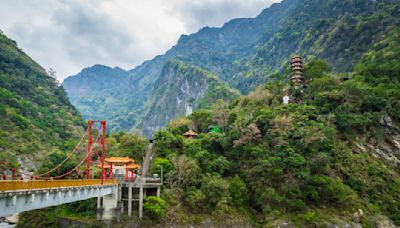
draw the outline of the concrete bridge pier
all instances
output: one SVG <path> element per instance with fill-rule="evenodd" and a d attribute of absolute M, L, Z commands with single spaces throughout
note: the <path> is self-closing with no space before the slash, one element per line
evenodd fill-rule
<path fill-rule="evenodd" d="M 119 221 L 121 216 L 123 206 L 120 200 L 122 192 L 121 193 L 120 188 L 115 188 L 115 189 L 111 194 L 103 196 L 98 196 L 97 199 L 97 220 L 103 220 L 110 221 L 115 219 Z"/>
<path fill-rule="evenodd" d="M 144 199 L 143 194 L 143 186 L 140 186 L 139 191 L 139 218 L 142 219 L 143 215 L 143 197 Z"/>
<path fill-rule="evenodd" d="M 97 198 L 97 209 L 96 216 L 97 220 L 102 220 L 103 216 L 102 198 L 103 197 L 99 196 Z"/>
<path fill-rule="evenodd" d="M 157 187 L 157 197 L 160 197 L 161 191 L 161 187 L 159 187 L 161 186 Z"/>
<path fill-rule="evenodd" d="M 131 216 L 132 214 L 132 189 L 133 191 L 132 186 L 132 185 L 130 182 L 128 185 L 128 189 L 127 187 L 128 191 L 128 216 Z"/>
<path fill-rule="evenodd" d="M 119 206 L 121 209 L 121 213 L 125 212 L 124 211 L 124 205 L 122 201 L 122 188 L 120 184 L 118 187 L 118 202 Z"/>

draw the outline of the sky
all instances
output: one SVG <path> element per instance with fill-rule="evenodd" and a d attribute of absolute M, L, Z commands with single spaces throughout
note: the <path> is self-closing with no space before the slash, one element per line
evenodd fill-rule
<path fill-rule="evenodd" d="M 83 68 L 98 64 L 107 65 L 113 67 L 117 66 L 127 69 L 131 69 L 145 61 L 164 53 L 174 45 L 182 34 L 191 34 L 206 26 L 213 27 L 219 27 L 232 18 L 255 17 L 263 10 L 279 0 L 0 0 L 0 29 L 10 38 L 16 41 L 20 48 L 46 69 L 51 68 L 56 71 L 56 77 L 60 81 L 69 76 L 79 73 Z"/>

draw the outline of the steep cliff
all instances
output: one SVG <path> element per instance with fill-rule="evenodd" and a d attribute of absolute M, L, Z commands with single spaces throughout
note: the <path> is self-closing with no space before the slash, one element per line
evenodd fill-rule
<path fill-rule="evenodd" d="M 162 71 L 161 76 L 155 84 L 154 92 L 151 96 L 149 100 L 147 111 L 144 116 L 143 121 L 138 127 L 145 130 L 145 132 L 148 136 L 152 132 L 165 126 L 169 121 L 180 116 L 186 116 L 191 114 L 195 110 L 202 107 L 207 107 L 212 103 L 218 99 L 222 99 L 229 102 L 241 94 L 236 90 L 232 89 L 210 72 L 195 66 L 179 61 L 168 61 L 165 65 Z"/>

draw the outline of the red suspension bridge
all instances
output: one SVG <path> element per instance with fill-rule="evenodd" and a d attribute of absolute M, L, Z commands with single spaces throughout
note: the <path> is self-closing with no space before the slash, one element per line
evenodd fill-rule
<path fill-rule="evenodd" d="M 18 173 L 16 168 L 9 168 L 10 175 L 2 174 L 2 180 L 0 180 L 0 216 L 6 216 L 25 211 L 63 204 L 98 197 L 104 197 L 115 194 L 118 190 L 118 181 L 107 178 L 104 167 L 106 136 L 106 121 L 97 121 L 89 120 L 87 129 L 74 148 L 61 162 L 45 172 L 37 174 L 26 174 Z M 99 161 L 101 170 L 99 179 L 91 179 L 90 171 L 93 163 L 91 158 L 96 157 Z M 76 157 L 81 157 L 79 162 L 72 168 L 60 174 L 59 171 L 70 160 L 75 156 Z M 79 176 L 79 172 L 84 166 L 86 161 L 85 172 L 85 178 L 74 178 L 72 174 L 76 172 Z M 87 139 L 87 146 L 85 152 L 79 153 L 80 146 L 84 144 L 85 139 Z M 101 145 L 101 156 L 95 153 L 97 145 Z M 94 128 L 95 124 L 99 124 L 97 133 Z M 1 162 L 3 167 L 9 164 Z M 97 135 L 93 141 L 93 134 Z M 52 175 L 57 171 L 57 175 Z"/>
<path fill-rule="evenodd" d="M 79 182 L 71 181 L 73 172 L 79 173 L 82 167 L 86 163 L 85 176 L 86 180 L 92 179 L 90 173 L 93 156 L 99 160 L 101 170 L 99 178 L 88 182 L 89 181 L 80 181 L 80 186 L 83 183 L 93 184 L 94 183 L 104 184 L 105 182 L 110 183 L 109 179 L 113 177 L 110 174 L 108 181 L 104 166 L 106 137 L 106 121 L 100 121 L 88 120 L 88 127 L 72 151 L 59 163 L 45 172 L 37 174 L 21 173 L 17 178 L 17 169 L 14 167 L 8 169 L 10 175 L 2 174 L 2 180 L 0 180 L 0 191 L 6 191 L 24 189 L 29 189 L 46 186 L 50 187 L 55 186 L 65 186 L 69 184 L 73 185 Z M 79 152 L 80 146 L 84 144 L 84 139 L 87 139 L 86 153 L 84 153 L 81 159 L 76 166 L 69 170 L 67 170 L 60 174 L 60 170 L 68 161 L 72 159 L 74 155 L 79 156 Z M 95 152 L 98 144 L 101 146 L 101 155 Z M 10 165 L 1 161 L 0 162 L 5 167 Z M 99 125 L 96 132 L 94 128 L 97 123 Z M 97 135 L 93 141 L 94 132 Z M 56 175 L 51 175 L 56 171 L 58 171 Z M 69 177 L 68 181 L 64 180 Z"/>
<path fill-rule="evenodd" d="M 131 163 L 118 164 L 119 169 L 125 169 L 125 178 L 117 180 L 113 180 L 113 167 L 109 160 L 105 161 L 106 137 L 106 121 L 97 121 L 89 120 L 87 129 L 73 149 L 62 161 L 50 168 L 45 172 L 35 174 L 18 172 L 16 168 L 8 167 L 11 176 L 3 172 L 0 182 L 0 217 L 31 210 L 43 208 L 93 198 L 97 198 L 98 218 L 109 220 L 121 214 L 126 203 L 128 215 L 131 216 L 133 201 L 139 201 L 139 215 L 140 219 L 142 215 L 143 200 L 146 195 L 147 189 L 155 189 L 159 197 L 162 184 L 160 178 L 146 178 L 138 175 L 139 178 L 134 178 L 133 170 L 137 169 L 141 166 L 134 164 L 134 160 L 126 157 L 118 158 L 113 159 L 122 160 L 126 159 Z M 142 171 L 142 175 L 146 174 L 152 151 L 153 144 L 151 142 L 147 148 Z M 97 178 L 92 178 L 91 171 L 93 166 L 102 169 L 96 174 Z M 73 168 L 68 168 L 67 162 L 73 160 L 79 160 Z M 2 162 L 0 168 L 9 164 Z M 131 179 L 128 178 L 128 173 L 131 169 Z M 138 199 L 134 199 L 134 195 L 136 190 Z M 62 173 L 59 172 L 62 167 L 64 169 Z M 97 151 L 101 147 L 101 154 Z"/>

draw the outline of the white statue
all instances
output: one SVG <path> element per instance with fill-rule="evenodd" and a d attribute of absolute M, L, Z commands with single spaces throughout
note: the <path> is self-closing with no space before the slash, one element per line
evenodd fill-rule
<path fill-rule="evenodd" d="M 283 104 L 287 105 L 288 103 L 289 105 L 290 97 L 287 95 L 285 95 L 283 98 Z"/>

